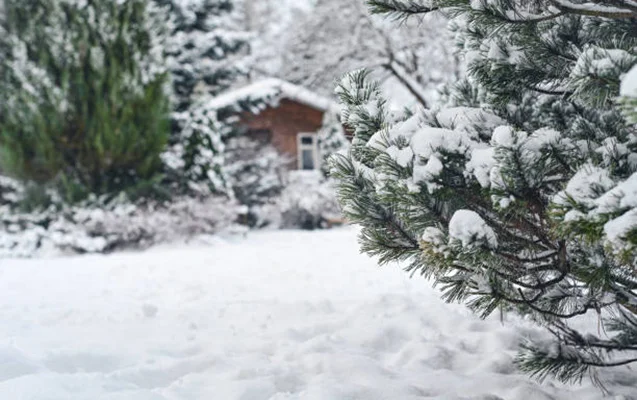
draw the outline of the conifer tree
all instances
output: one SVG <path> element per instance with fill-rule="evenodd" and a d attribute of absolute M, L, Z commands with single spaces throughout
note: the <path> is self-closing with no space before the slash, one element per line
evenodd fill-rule
<path fill-rule="evenodd" d="M 332 174 L 339 182 L 339 198 L 347 218 L 362 226 L 360 241 L 363 252 L 379 257 L 381 263 L 407 260 L 407 270 L 435 280 L 446 300 L 463 302 L 484 318 L 497 310 L 518 312 L 546 327 L 554 336 L 553 342 L 523 344 L 517 362 L 522 369 L 540 378 L 552 376 L 566 382 L 578 381 L 588 374 L 598 383 L 599 369 L 637 363 L 637 138 L 634 103 L 628 94 L 619 99 L 620 80 L 637 62 L 637 6 L 631 0 L 428 0 L 367 0 L 372 11 L 400 19 L 441 11 L 453 20 L 461 55 L 467 65 L 467 77 L 452 90 L 451 106 L 406 112 L 403 116 L 390 113 L 377 84 L 369 80 L 367 71 L 355 71 L 345 77 L 337 90 L 344 105 L 343 120 L 355 134 L 349 154 L 332 158 Z M 590 334 L 576 330 L 572 321 L 578 316 L 597 313 L 603 321 L 604 333 Z"/>
<path fill-rule="evenodd" d="M 173 33 L 166 44 L 173 83 L 173 109 L 171 147 L 164 157 L 168 162 L 168 172 L 181 187 L 199 193 L 228 191 L 223 170 L 223 135 L 229 128 L 217 118 L 216 110 L 208 108 L 207 103 L 208 98 L 224 91 L 246 73 L 244 59 L 250 37 L 243 29 L 242 0 L 154 0 L 161 6 L 167 9 L 173 22 Z"/>
<path fill-rule="evenodd" d="M 71 197 L 89 192 L 101 193 L 123 190 L 154 178 L 161 170 L 160 155 L 167 141 L 169 102 L 163 45 L 166 21 L 160 12 L 146 0 L 100 1 L 50 0 L 4 0 L 0 26 L 0 166 L 4 172 L 20 178 L 45 184 L 63 184 Z"/>
<path fill-rule="evenodd" d="M 174 108 L 179 112 L 187 111 L 203 94 L 217 95 L 235 82 L 237 78 L 245 73 L 245 66 L 242 61 L 242 55 L 247 48 L 250 38 L 243 28 L 242 0 L 155 0 L 159 5 L 167 8 L 173 20 L 173 32 L 167 43 L 170 66 L 173 78 L 174 94 Z"/>

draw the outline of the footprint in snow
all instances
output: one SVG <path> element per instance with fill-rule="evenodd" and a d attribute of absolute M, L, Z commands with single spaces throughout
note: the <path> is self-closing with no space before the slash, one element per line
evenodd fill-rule
<path fill-rule="evenodd" d="M 154 305 L 150 304 L 144 304 L 142 307 L 142 313 L 144 317 L 149 318 L 153 318 L 157 315 L 158 311 L 158 307 Z"/>

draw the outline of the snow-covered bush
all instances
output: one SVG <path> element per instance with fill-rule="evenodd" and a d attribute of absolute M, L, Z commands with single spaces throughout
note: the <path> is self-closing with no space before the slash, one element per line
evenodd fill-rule
<path fill-rule="evenodd" d="M 263 205 L 269 203 L 279 195 L 286 184 L 289 160 L 286 156 L 282 155 L 270 144 L 259 139 L 242 135 L 238 135 L 228 141 L 226 151 L 226 171 L 231 189 L 235 199 L 241 204 L 247 207 L 246 224 L 253 227 L 258 227 L 260 218 L 255 212 Z"/>
<path fill-rule="evenodd" d="M 20 201 L 23 197 L 24 192 L 24 188 L 22 184 L 18 181 L 14 179 L 4 176 L 0 175 L 0 206 L 16 206 Z"/>
<path fill-rule="evenodd" d="M 632 69 L 637 62 L 637 11 L 631 1 L 595 2 L 584 1 L 432 0 L 424 3 L 408 0 L 369 0 L 372 10 L 402 18 L 441 10 L 453 19 L 462 55 L 468 63 L 468 75 L 453 91 L 453 106 L 436 109 L 414 110 L 398 116 L 390 112 L 378 84 L 369 81 L 366 71 L 355 71 L 344 78 L 338 91 L 344 105 L 343 120 L 355 133 L 350 153 L 332 159 L 333 177 L 339 181 L 339 198 L 348 219 L 361 225 L 361 249 L 384 262 L 408 260 L 408 270 L 435 280 L 447 301 L 463 301 L 484 318 L 497 310 L 518 312 L 547 327 L 555 336 L 553 343 L 524 343 L 517 361 L 522 369 L 540 378 L 551 376 L 566 382 L 578 381 L 588 374 L 596 381 L 598 369 L 637 363 L 637 143 L 635 119 L 627 119 L 619 98 L 621 76 L 623 97 L 633 96 Z M 581 330 L 573 320 L 586 313 L 598 313 L 603 329 Z"/>
<path fill-rule="evenodd" d="M 287 177 L 287 184 L 279 196 L 262 205 L 253 207 L 253 212 L 257 219 L 257 226 L 265 226 L 277 228 L 296 229 L 305 229 L 310 230 L 328 227 L 332 222 L 340 220 L 341 213 L 333 182 L 322 175 L 320 171 L 290 171 Z"/>
<path fill-rule="evenodd" d="M 61 253 L 103 253 L 127 249 L 142 249 L 154 244 L 176 240 L 182 240 L 205 234 L 214 234 L 231 226 L 236 220 L 241 208 L 226 198 L 210 197 L 205 198 L 183 197 L 174 198 L 170 203 L 146 202 L 142 204 L 135 204 L 122 197 L 108 202 L 94 199 L 71 206 L 53 206 L 48 209 L 30 212 L 20 212 L 7 206 L 0 206 L 0 257 L 25 257 Z"/>
<path fill-rule="evenodd" d="M 330 219 L 338 220 L 341 214 L 339 205 L 336 198 L 335 188 L 330 180 L 326 180 L 318 171 L 296 171 L 291 173 L 290 180 L 277 203 L 281 216 L 280 226 L 284 228 L 295 228 L 310 229 L 324 228 Z"/>

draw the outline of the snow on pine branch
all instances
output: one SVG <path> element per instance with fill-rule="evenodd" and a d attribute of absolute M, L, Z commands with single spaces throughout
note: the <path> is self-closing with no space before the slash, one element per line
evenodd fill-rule
<path fill-rule="evenodd" d="M 460 241 L 464 247 L 468 247 L 483 244 L 490 248 L 497 248 L 497 238 L 494 231 L 476 212 L 468 210 L 457 210 L 454 214 L 449 223 L 449 235 L 450 239 Z"/>
<path fill-rule="evenodd" d="M 613 2 L 615 6 L 593 2 L 583 2 L 581 3 L 568 0 L 551 0 L 555 5 L 558 8 L 564 11 L 576 14 L 591 16 L 618 18 L 633 18 L 637 16 L 637 10 L 635 6 L 631 6 L 628 2 L 621 1 L 617 2 Z"/>
<path fill-rule="evenodd" d="M 637 98 L 637 65 L 634 65 L 630 70 L 630 71 L 625 74 L 622 79 L 620 89 L 620 96 L 630 97 Z"/>
<path fill-rule="evenodd" d="M 383 14 L 391 14 L 398 18 L 403 18 L 407 16 L 429 13 L 438 9 L 434 4 L 434 1 L 430 0 L 368 0 L 367 3 L 372 13 Z"/>

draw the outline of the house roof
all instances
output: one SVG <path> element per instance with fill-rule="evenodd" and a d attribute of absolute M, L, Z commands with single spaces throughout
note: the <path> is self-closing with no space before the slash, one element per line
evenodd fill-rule
<path fill-rule="evenodd" d="M 308 89 L 277 78 L 267 78 L 237 89 L 231 90 L 213 98 L 206 103 L 208 107 L 218 110 L 231 107 L 240 108 L 239 103 L 262 102 L 271 106 L 278 103 L 280 100 L 287 99 L 303 104 L 321 111 L 325 111 L 333 109 L 337 111 L 338 105 L 331 99 L 320 95 Z M 258 108 L 251 111 L 257 112 L 261 110 Z"/>

